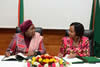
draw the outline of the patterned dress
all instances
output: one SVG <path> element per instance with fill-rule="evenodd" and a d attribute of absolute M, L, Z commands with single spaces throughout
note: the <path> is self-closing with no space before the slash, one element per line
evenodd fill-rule
<path fill-rule="evenodd" d="M 60 53 L 62 53 L 64 57 L 66 54 L 70 54 L 70 53 L 74 54 L 74 53 L 78 55 L 79 56 L 90 56 L 89 43 L 89 39 L 87 37 L 83 36 L 80 40 L 78 46 L 77 47 L 73 46 L 73 42 L 72 38 L 66 37 L 65 36 L 62 40 L 62 44 L 60 49 Z"/>
<path fill-rule="evenodd" d="M 23 53 L 28 53 L 30 43 L 31 39 L 27 39 L 23 34 L 19 33 L 18 33 L 14 35 L 13 39 L 10 44 L 8 48 L 7 47 L 7 51 L 11 53 L 12 54 L 16 54 L 20 52 Z M 44 46 L 42 39 L 39 43 L 38 52 L 39 50 L 41 54 L 44 54 L 46 52 Z M 33 45 L 32 47 L 34 47 Z"/>

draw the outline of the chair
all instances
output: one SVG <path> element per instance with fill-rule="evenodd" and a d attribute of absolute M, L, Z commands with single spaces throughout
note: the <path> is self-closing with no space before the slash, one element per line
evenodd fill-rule
<path fill-rule="evenodd" d="M 35 31 L 40 33 L 41 36 L 42 34 L 42 28 L 40 27 L 35 27 Z M 21 32 L 20 27 L 16 27 L 16 33 L 17 33 Z"/>
<path fill-rule="evenodd" d="M 90 42 L 90 56 L 94 56 L 94 48 L 93 50 L 94 46 L 94 42 L 93 37 L 94 39 L 94 34 L 93 30 L 85 30 L 84 32 L 84 36 L 88 37 Z M 68 30 L 66 30 L 66 32 L 65 36 L 68 36 Z"/>

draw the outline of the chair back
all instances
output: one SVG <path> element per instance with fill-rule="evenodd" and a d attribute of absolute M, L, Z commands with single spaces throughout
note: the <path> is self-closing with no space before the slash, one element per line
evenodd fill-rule
<path fill-rule="evenodd" d="M 41 36 L 42 34 L 42 27 L 35 27 L 35 31 L 40 33 Z M 20 33 L 21 32 L 20 27 L 16 27 L 16 33 Z"/>

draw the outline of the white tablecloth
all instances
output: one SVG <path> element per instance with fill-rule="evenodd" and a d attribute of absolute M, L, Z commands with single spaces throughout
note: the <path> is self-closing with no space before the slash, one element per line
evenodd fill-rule
<path fill-rule="evenodd" d="M 0 55 L 0 67 L 27 67 L 27 63 L 23 62 L 13 61 L 1 61 L 4 56 Z M 100 63 L 91 64 L 87 63 L 82 63 L 84 64 L 73 64 L 67 67 L 100 67 Z"/>
<path fill-rule="evenodd" d="M 83 64 L 73 64 L 70 66 L 68 67 L 100 67 L 100 63 L 92 64 L 85 63 Z"/>

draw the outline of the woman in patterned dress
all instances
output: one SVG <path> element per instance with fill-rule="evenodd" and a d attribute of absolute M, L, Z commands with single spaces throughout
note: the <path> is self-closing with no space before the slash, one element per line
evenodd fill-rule
<path fill-rule="evenodd" d="M 81 23 L 75 22 L 73 22 L 70 26 L 68 34 L 70 35 L 68 36 L 66 36 L 62 38 L 62 44 L 60 48 L 60 53 L 59 51 L 58 57 L 64 57 L 67 53 L 68 57 L 69 58 L 73 58 L 77 56 L 82 56 L 80 57 L 86 56 L 90 56 L 89 45 L 89 39 L 87 37 L 83 36 L 84 32 L 84 27 Z"/>
<path fill-rule="evenodd" d="M 20 33 L 16 33 L 13 38 L 5 54 L 5 56 L 15 55 L 15 54 L 19 53 L 23 53 L 25 55 L 30 56 L 36 54 L 36 52 L 40 54 L 44 54 L 46 51 L 44 47 L 43 40 L 43 36 L 39 35 L 41 34 L 37 32 L 35 32 L 35 28 L 34 23 L 33 25 L 31 20 L 27 20 L 23 22 L 20 26 L 21 33 L 20 31 Z"/>

